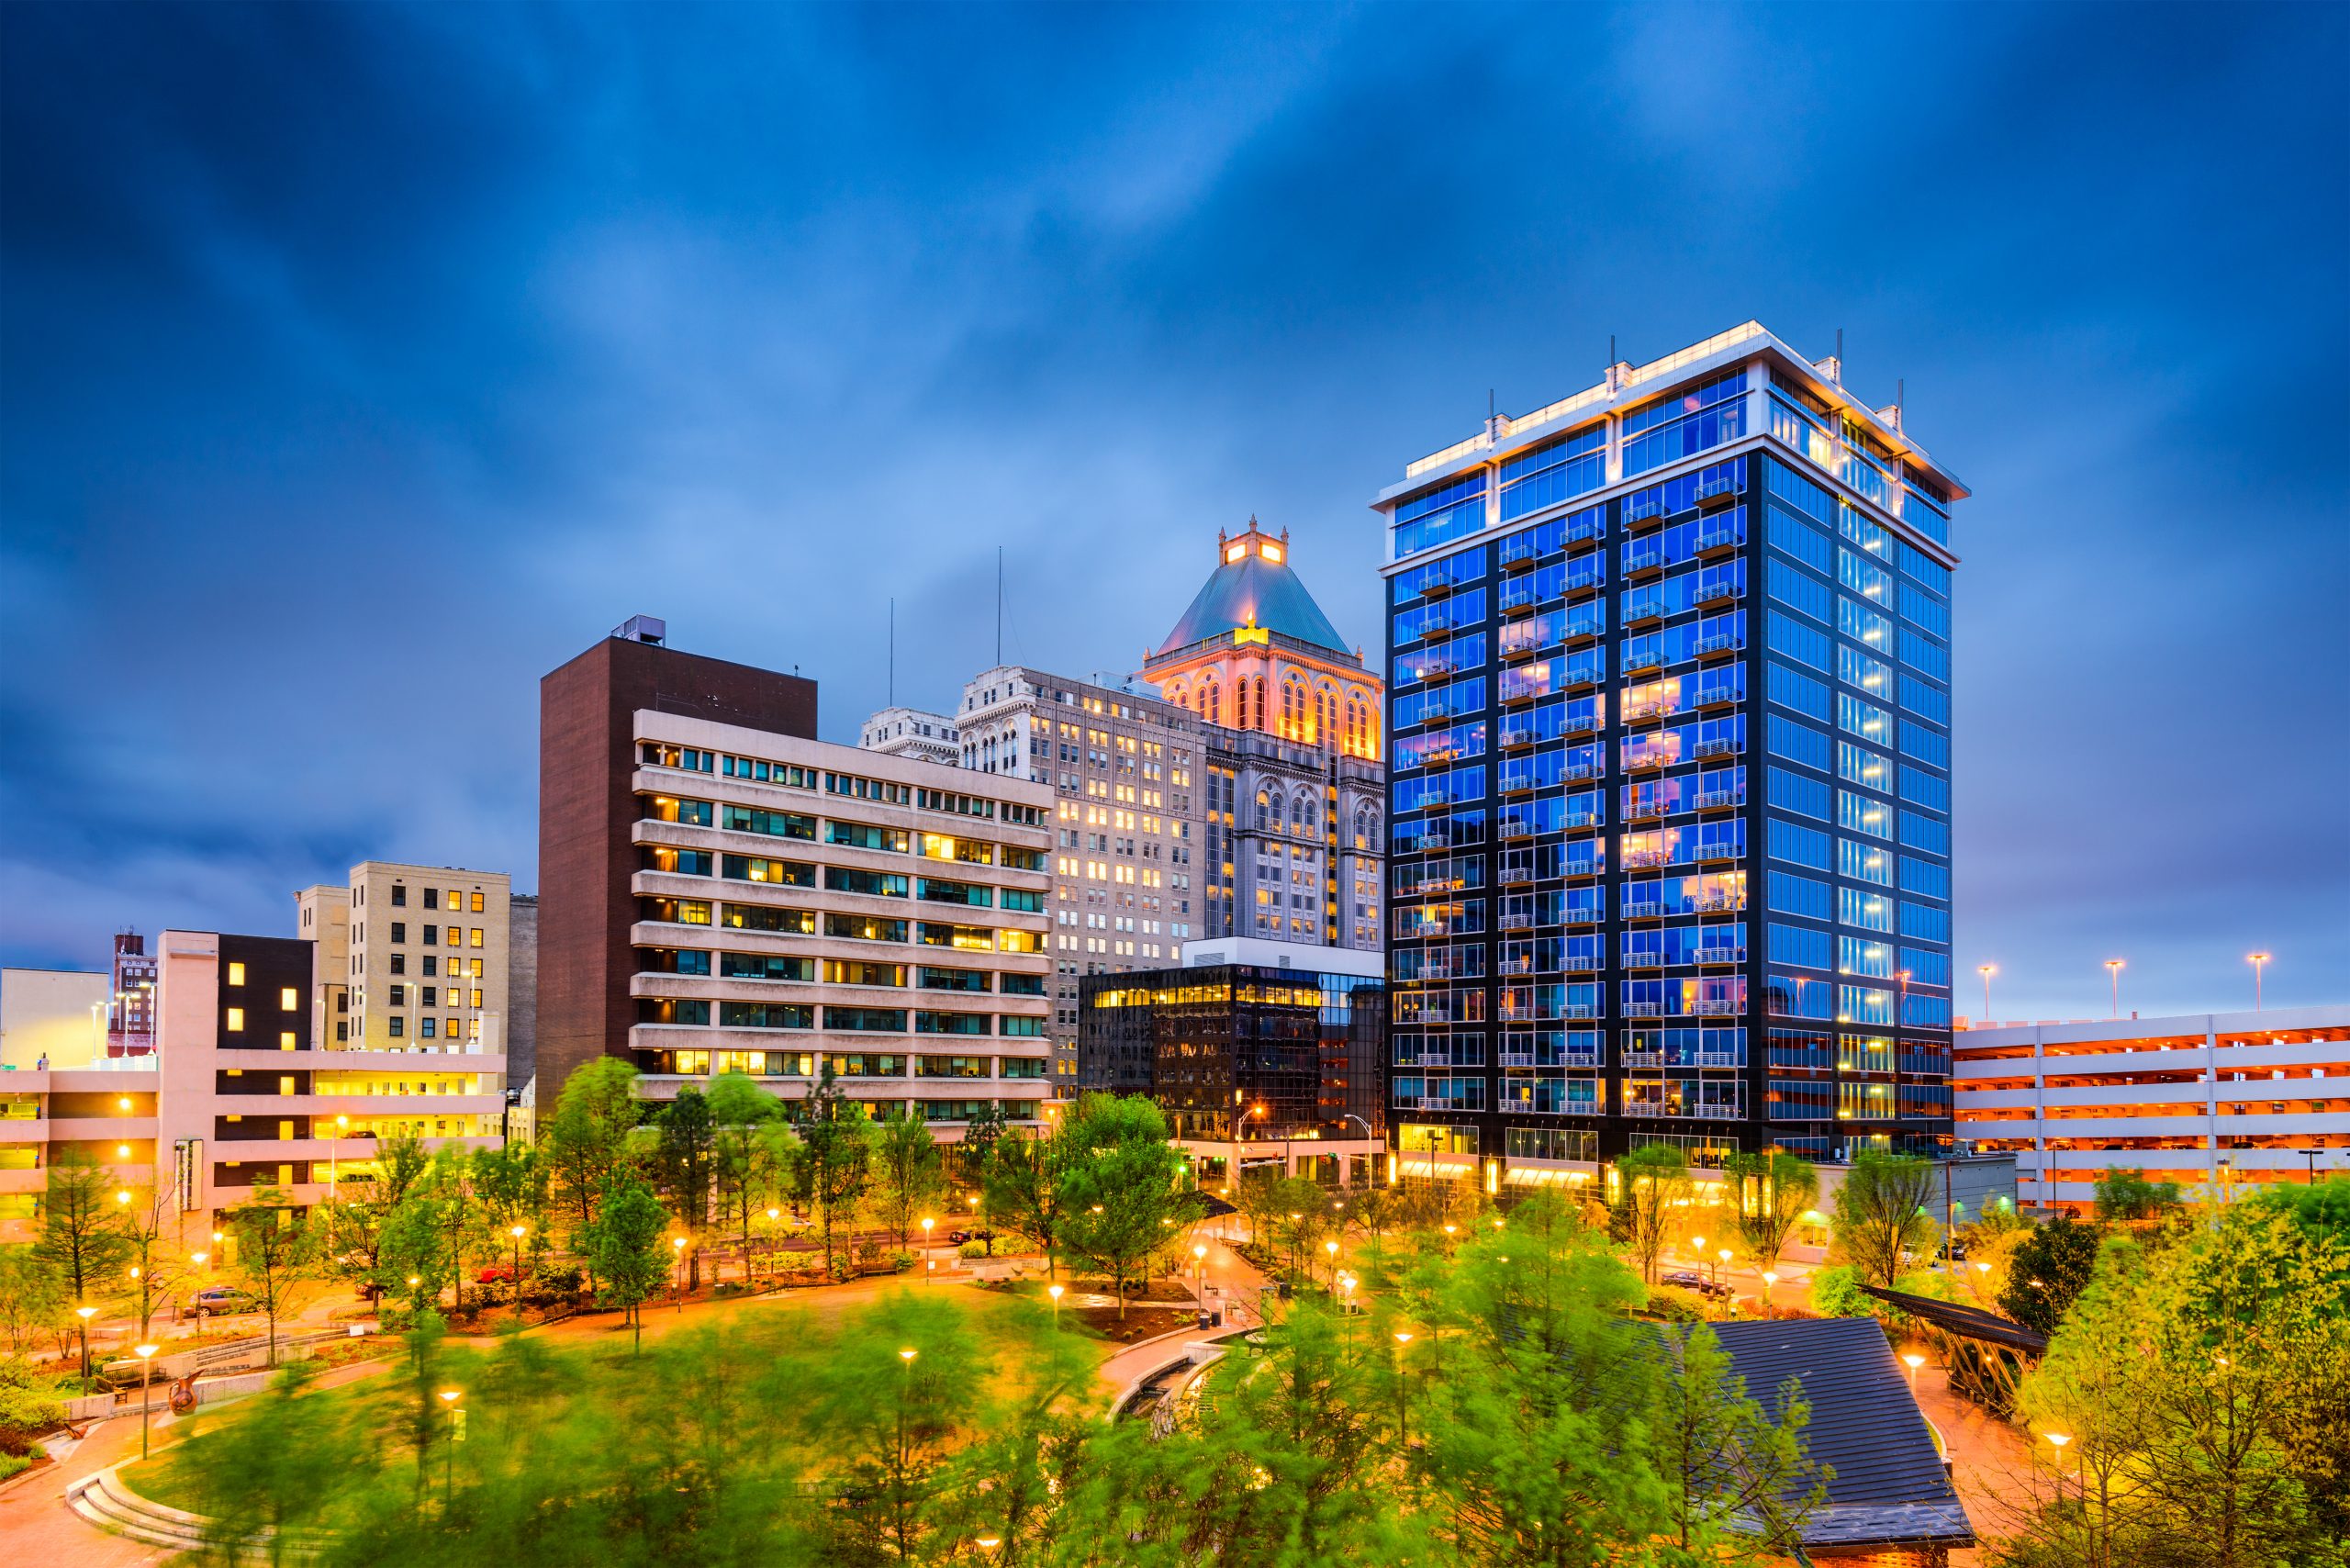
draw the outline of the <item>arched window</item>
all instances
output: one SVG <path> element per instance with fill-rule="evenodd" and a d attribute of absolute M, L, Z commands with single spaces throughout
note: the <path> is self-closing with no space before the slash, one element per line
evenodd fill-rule
<path fill-rule="evenodd" d="M 1248 726 L 1260 732 L 1270 729 L 1266 699 L 1266 678 L 1260 675 L 1252 678 L 1253 695 L 1253 712 L 1251 723 Z"/>
<path fill-rule="evenodd" d="M 1259 832 L 1270 831 L 1273 824 L 1273 815 L 1271 801 L 1268 793 L 1260 790 L 1256 797 L 1256 825 Z"/>
<path fill-rule="evenodd" d="M 1292 820 L 1298 831 L 1302 834 L 1310 832 L 1316 821 L 1311 796 L 1302 793 L 1296 797 Z"/>

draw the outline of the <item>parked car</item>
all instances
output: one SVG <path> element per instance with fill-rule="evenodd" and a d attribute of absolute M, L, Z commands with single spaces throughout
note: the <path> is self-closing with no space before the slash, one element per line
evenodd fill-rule
<path fill-rule="evenodd" d="M 1735 1294 L 1731 1287 L 1716 1282 L 1703 1274 L 1693 1271 L 1684 1271 L 1661 1276 L 1660 1283 L 1689 1291 L 1714 1299 L 1728 1299 Z"/>
<path fill-rule="evenodd" d="M 958 1246 L 970 1240 L 990 1241 L 995 1239 L 995 1233 L 990 1230 L 971 1230 L 957 1229 L 947 1233 L 946 1239 L 951 1243 Z"/>
<path fill-rule="evenodd" d="M 222 1286 L 208 1288 L 196 1294 L 188 1301 L 185 1310 L 190 1314 L 201 1311 L 217 1316 L 259 1311 L 260 1302 L 247 1292 L 234 1287 Z"/>

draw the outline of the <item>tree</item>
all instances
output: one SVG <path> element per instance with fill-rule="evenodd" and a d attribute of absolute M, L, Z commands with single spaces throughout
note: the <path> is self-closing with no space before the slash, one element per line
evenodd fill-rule
<path fill-rule="evenodd" d="M 545 1251 L 551 1175 L 545 1160 L 528 1144 L 478 1151 L 473 1161 L 473 1176 L 491 1244 L 513 1267 L 512 1293 L 517 1314 L 521 1308 L 524 1267 L 520 1255 L 526 1249 L 533 1260 Z"/>
<path fill-rule="evenodd" d="M 1909 1259 L 1931 1253 L 1941 1231 L 1926 1212 L 1935 1188 L 1933 1162 L 1926 1159 L 1864 1149 L 1857 1153 L 1835 1198 L 1835 1238 L 1833 1256 L 1854 1266 L 1863 1282 L 1890 1289 L 1902 1275 Z"/>
<path fill-rule="evenodd" d="M 7 1336 L 11 1356 L 20 1356 L 62 1319 L 72 1322 L 69 1300 L 53 1268 L 29 1246 L 0 1247 L 0 1330 Z"/>
<path fill-rule="evenodd" d="M 555 1199 L 571 1230 L 584 1230 L 595 1218 L 595 1205 L 613 1172 L 627 1163 L 628 1135 L 638 1124 L 641 1107 L 632 1092 L 638 1073 L 632 1064 L 617 1058 L 599 1058 L 575 1070 L 564 1083 L 554 1117 L 549 1119 L 543 1134 Z"/>
<path fill-rule="evenodd" d="M 1073 1256 L 1103 1271 L 1112 1279 L 1122 1321 L 1129 1280 L 1146 1278 L 1148 1257 L 1174 1242 L 1180 1227 L 1202 1212 L 1197 1193 L 1177 1188 L 1186 1159 L 1169 1142 L 1163 1113 L 1147 1098 L 1089 1095 L 1080 1099 L 1063 1126 L 1071 1154 L 1062 1178 L 1062 1243 Z M 1321 1192 L 1315 1189 L 1313 1206 L 1318 1216 L 1328 1217 Z"/>
<path fill-rule="evenodd" d="M 132 1282 L 132 1306 L 139 1322 L 139 1341 L 148 1341 L 154 1312 L 191 1271 L 186 1258 L 176 1248 L 166 1249 L 161 1244 L 167 1220 L 175 1216 L 170 1188 L 151 1182 L 118 1193 L 118 1213 Z M 129 1203 L 118 1201 L 127 1194 Z"/>
<path fill-rule="evenodd" d="M 1232 1201 L 1248 1223 L 1251 1242 L 1257 1247 L 1270 1250 L 1289 1207 L 1281 1186 L 1286 1179 L 1279 1167 L 1265 1165 L 1242 1171 L 1232 1193 Z"/>
<path fill-rule="evenodd" d="M 1678 1148 L 1668 1145 L 1646 1145 L 1631 1149 L 1616 1163 L 1620 1191 L 1616 1212 L 1644 1281 L 1653 1284 L 1658 1260 L 1673 1233 L 1676 1209 L 1688 1204 L 1693 1190 L 1685 1158 Z"/>
<path fill-rule="evenodd" d="M 1049 1276 L 1057 1263 L 1065 1212 L 1061 1180 L 1069 1149 L 1065 1126 L 1044 1137 L 1010 1137 L 998 1141 L 988 1162 L 983 1191 L 984 1212 L 991 1224 L 1014 1229 L 1035 1239 L 1046 1258 Z"/>
<path fill-rule="evenodd" d="M 1724 1158 L 1723 1171 L 1737 1198 L 1736 1230 L 1742 1250 L 1760 1271 L 1774 1271 L 1796 1227 L 1818 1203 L 1818 1186 L 1815 1167 L 1798 1156 L 1783 1153 L 1734 1153 Z"/>
<path fill-rule="evenodd" d="M 475 1178 L 476 1156 L 461 1147 L 445 1147 L 433 1155 L 423 1185 L 437 1200 L 431 1208 L 421 1212 L 432 1219 L 439 1242 L 446 1250 L 453 1311 L 463 1312 L 468 1259 L 496 1249 L 488 1206 L 478 1196 Z"/>
<path fill-rule="evenodd" d="M 656 1292 L 669 1266 L 662 1240 L 670 1218 L 648 1185 L 624 1166 L 613 1169 L 597 1203 L 597 1217 L 584 1233 L 596 1272 L 633 1328 L 632 1348 L 641 1351 L 642 1304 Z"/>
<path fill-rule="evenodd" d="M 2093 1228 L 2078 1224 L 2069 1212 L 2063 1212 L 2016 1244 L 2009 1259 L 2009 1282 L 1998 1300 L 2000 1309 L 2015 1321 L 2045 1336 L 2052 1336 L 2093 1275 L 2099 1241 Z"/>
<path fill-rule="evenodd" d="M 315 1274 L 317 1264 L 316 1238 L 291 1210 L 287 1195 L 275 1188 L 262 1188 L 246 1203 L 228 1211 L 227 1219 L 235 1244 L 231 1271 L 261 1305 L 268 1321 L 268 1366 L 277 1365 L 276 1332 L 279 1317 L 291 1306 L 299 1286 Z"/>
<path fill-rule="evenodd" d="M 2299 1231 L 2280 1207 L 2246 1204 L 2215 1211 L 2158 1249 L 2109 1239 L 2020 1397 L 2034 1427 L 2066 1432 L 2080 1494 L 2035 1518 L 2016 1557 L 2103 1566 L 2154 1562 L 2244 1568 L 2284 1562 L 2339 1562 L 2346 1502 L 2340 1436 L 2350 1395 L 2350 1247 Z"/>
<path fill-rule="evenodd" d="M 1825 1500 L 1825 1487 L 1804 1450 L 1802 1437 L 1809 1410 L 1794 1378 L 1778 1391 L 1769 1412 L 1750 1397 L 1710 1327 L 1701 1324 L 1665 1327 L 1664 1363 L 1644 1432 L 1649 1457 L 1665 1484 L 1667 1502 L 1662 1536 L 1679 1548 L 1682 1562 L 1785 1562 L 1800 1550 L 1803 1519 Z"/>
<path fill-rule="evenodd" d="M 2149 1181 L 2142 1170 L 2109 1169 L 2098 1176 L 2094 1184 L 2095 1214 L 2098 1226 L 2109 1228 L 2126 1225 L 2143 1225 L 2162 1220 L 2182 1209 L 2180 1188 L 2177 1182 Z"/>
<path fill-rule="evenodd" d="M 699 1282 L 699 1235 L 710 1226 L 717 1173 L 716 1126 L 708 1100 L 699 1091 L 689 1086 L 678 1090 L 676 1099 L 655 1118 L 657 1138 L 650 1164 L 662 1195 L 688 1235 L 687 1289 L 698 1288 Z"/>
<path fill-rule="evenodd" d="M 1011 1117 L 1002 1102 L 989 1102 L 965 1121 L 962 1138 L 953 1147 L 954 1178 L 977 1192 L 983 1189 L 987 1164 L 999 1140 L 1011 1129 Z"/>
<path fill-rule="evenodd" d="M 935 1204 L 945 1189 L 939 1150 L 925 1121 L 914 1116 L 895 1116 L 882 1123 L 874 1142 L 871 1160 L 873 1200 L 878 1216 L 903 1247 L 916 1215 Z"/>
<path fill-rule="evenodd" d="M 789 1135 L 781 1125 L 784 1113 L 781 1100 L 740 1071 L 727 1071 L 713 1079 L 707 1099 L 713 1128 L 714 1180 L 719 1221 L 738 1220 L 745 1281 L 750 1279 L 750 1243 L 752 1215 L 760 1196 L 774 1185 L 789 1155 Z"/>
<path fill-rule="evenodd" d="M 827 1274 L 838 1279 L 845 1271 L 836 1252 L 836 1228 L 852 1218 L 869 1187 L 874 1126 L 862 1109 L 847 1102 L 837 1088 L 832 1065 L 827 1061 L 817 1084 L 800 1103 L 801 1115 L 796 1129 L 800 1142 L 794 1151 L 793 1182 L 797 1199 L 809 1207 L 817 1223 Z"/>
<path fill-rule="evenodd" d="M 326 1245 L 334 1272 L 343 1277 L 381 1286 L 383 1235 L 392 1215 L 415 1190 L 429 1170 L 431 1158 L 418 1137 L 397 1136 L 380 1139 L 375 1155 L 376 1177 L 363 1199 L 341 1201 L 313 1216 L 313 1224 L 323 1218 L 330 1226 Z"/>
<path fill-rule="evenodd" d="M 35 1256 L 50 1269 L 70 1302 L 76 1306 L 93 1305 L 91 1297 L 117 1281 L 130 1249 L 118 1215 L 118 1183 L 84 1151 L 69 1144 L 50 1161 L 40 1231 L 33 1245 Z M 82 1376 L 86 1386 L 91 1372 L 86 1318 L 81 1324 Z"/>

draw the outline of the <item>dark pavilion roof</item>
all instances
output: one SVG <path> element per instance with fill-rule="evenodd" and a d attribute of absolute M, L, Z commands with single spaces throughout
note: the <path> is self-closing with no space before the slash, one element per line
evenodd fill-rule
<path fill-rule="evenodd" d="M 1973 1533 L 1937 1446 L 1881 1327 L 1873 1317 L 1822 1319 L 1740 1320 L 1712 1326 L 1750 1397 L 1773 1412 L 1778 1388 L 1791 1377 L 1800 1383 L 1810 1413 L 1804 1437 L 1807 1458 L 1832 1470 L 1824 1504 L 1806 1519 L 1801 1537 L 1807 1551 L 1975 1544 Z"/>
<path fill-rule="evenodd" d="M 1151 658 L 1157 659 L 1238 630 L 1253 628 L 1285 636 L 1353 662 L 1357 655 L 1317 605 L 1289 564 L 1286 532 L 1278 538 L 1262 532 L 1253 516 L 1245 533 L 1219 541 L 1219 565 Z"/>
<path fill-rule="evenodd" d="M 2016 1322 L 1984 1309 L 1864 1284 L 1863 1292 L 1952 1334 L 2031 1354 L 2045 1352 L 2047 1338 Z"/>

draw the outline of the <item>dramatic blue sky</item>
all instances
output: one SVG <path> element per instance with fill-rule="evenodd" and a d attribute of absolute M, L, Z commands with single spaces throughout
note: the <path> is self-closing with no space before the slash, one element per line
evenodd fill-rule
<path fill-rule="evenodd" d="M 1960 972 L 1994 961 L 2002 1017 L 2102 1014 L 2107 956 L 2129 958 L 2123 1004 L 2154 1012 L 2249 1003 L 2248 948 L 2271 949 L 2270 1001 L 2350 1000 L 2350 523 L 2344 521 L 2346 15 L 2341 6 L 1043 8 L 97 6 L 0 6 L 0 959 L 95 964 L 118 923 L 290 930 L 290 891 L 369 856 L 508 868 L 534 886 L 536 678 L 633 611 L 667 616 L 677 646 L 816 676 L 832 739 L 883 700 L 884 603 L 898 599 L 900 698 L 941 705 L 991 655 L 994 549 L 1008 551 L 1013 656 L 1076 672 L 1131 667 L 1212 568 L 1214 532 L 1254 514 L 1293 533 L 1299 567 L 1339 627 L 1377 649 L 1379 532 L 1364 503 L 1411 458 L 1471 432 L 1487 400 L 1519 412 L 1595 381 L 1611 335 L 1643 360 L 1753 316 L 1816 355 L 1844 329 L 1848 384 L 1880 402 L 1906 377 L 1910 428 L 1976 489 L 1957 522 Z"/>

